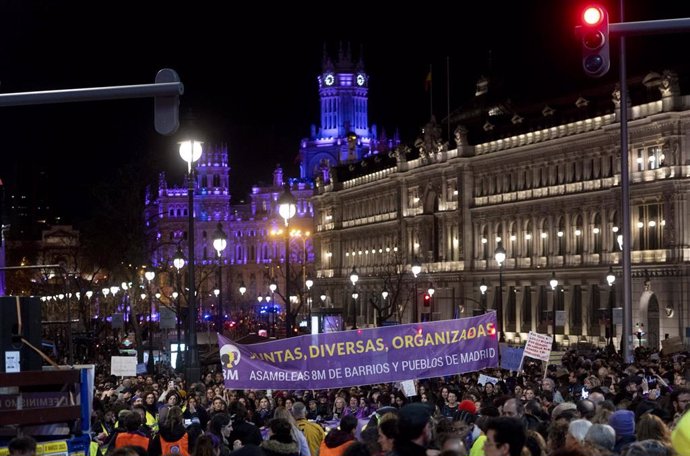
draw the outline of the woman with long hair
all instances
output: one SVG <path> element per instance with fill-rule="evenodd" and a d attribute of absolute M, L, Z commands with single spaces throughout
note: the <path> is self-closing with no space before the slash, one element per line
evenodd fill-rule
<path fill-rule="evenodd" d="M 297 426 L 296 422 L 289 410 L 282 406 L 276 408 L 274 412 L 274 419 L 282 419 L 286 421 L 290 424 L 292 437 L 294 441 L 298 444 L 299 456 L 310 456 L 310 451 L 306 437 Z"/>
<path fill-rule="evenodd" d="M 273 410 L 269 401 L 267 397 L 263 397 L 259 400 L 258 407 L 254 413 L 253 420 L 254 424 L 259 427 L 263 427 L 267 425 L 269 421 L 273 418 Z"/>

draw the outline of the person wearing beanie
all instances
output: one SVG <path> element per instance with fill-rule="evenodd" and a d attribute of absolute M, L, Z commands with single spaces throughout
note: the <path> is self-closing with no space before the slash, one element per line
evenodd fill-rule
<path fill-rule="evenodd" d="M 625 447 L 631 443 L 636 441 L 635 430 L 635 417 L 634 412 L 627 410 L 617 410 L 609 417 L 609 424 L 614 430 L 616 434 L 616 442 L 614 446 L 614 453 L 622 454 Z"/>
<path fill-rule="evenodd" d="M 685 413 L 676 424 L 671 437 L 672 447 L 677 456 L 690 456 L 690 413 Z"/>

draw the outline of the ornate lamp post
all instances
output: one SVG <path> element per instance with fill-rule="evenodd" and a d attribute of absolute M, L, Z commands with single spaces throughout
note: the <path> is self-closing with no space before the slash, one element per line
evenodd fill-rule
<path fill-rule="evenodd" d="M 615 283 L 616 277 L 613 271 L 612 266 L 610 266 L 606 278 L 609 287 L 608 324 L 608 330 L 609 334 L 608 341 L 608 347 L 612 352 L 614 347 L 613 340 L 613 330 L 614 326 L 613 319 L 613 314 L 615 291 Z"/>
<path fill-rule="evenodd" d="M 177 351 L 178 360 L 180 359 L 181 351 L 181 309 L 179 297 L 179 293 L 176 291 L 172 293 L 175 300 L 176 308 L 176 313 Z M 181 249 L 179 246 L 173 258 L 173 265 L 176 270 L 176 287 L 179 291 L 181 289 L 180 282 L 180 270 L 185 266 L 185 259 Z M 175 363 L 179 366 L 181 363 Z"/>
<path fill-rule="evenodd" d="M 153 351 L 153 317 L 152 319 L 153 311 L 152 312 L 153 304 L 153 296 L 151 290 L 151 284 L 155 276 L 155 272 L 151 270 L 147 270 L 144 274 L 147 281 L 148 294 L 149 302 L 149 315 L 148 322 L 149 346 L 148 369 L 148 374 L 154 374 L 155 366 Z"/>
<path fill-rule="evenodd" d="M 553 291 L 553 322 L 552 320 L 553 328 L 553 334 L 552 351 L 555 351 L 557 348 L 556 336 L 556 332 L 557 316 L 556 318 L 557 310 L 557 301 L 558 297 L 557 295 L 559 282 L 556 276 L 554 271 L 550 280 L 549 283 Z"/>
<path fill-rule="evenodd" d="M 222 263 L 223 265 L 222 253 L 225 249 L 227 245 L 227 235 L 222 229 L 222 224 L 218 223 L 214 236 L 213 245 L 218 254 L 218 270 L 217 279 L 219 292 L 217 296 L 218 300 L 217 319 L 216 327 L 218 332 L 222 335 L 224 327 L 224 313 L 222 295 Z"/>
<path fill-rule="evenodd" d="M 352 284 L 353 288 L 352 299 L 353 306 L 352 317 L 352 329 L 357 329 L 356 322 L 356 300 L 358 296 L 356 292 L 356 285 L 359 279 L 359 277 L 355 267 L 353 266 L 350 276 L 350 280 Z"/>
<path fill-rule="evenodd" d="M 267 295 L 265 298 L 266 302 L 272 301 L 269 307 L 269 321 L 270 319 L 270 315 L 273 314 L 273 317 L 271 325 L 271 329 L 274 337 L 275 337 L 275 301 L 274 296 L 277 289 L 277 284 L 274 277 L 269 284 L 269 289 L 271 293 L 270 297 Z M 286 319 L 288 318 L 286 314 Z"/>
<path fill-rule="evenodd" d="M 193 170 L 193 164 L 201 157 L 202 151 L 202 143 L 194 140 L 187 140 L 180 143 L 179 152 L 180 156 L 188 165 L 188 256 L 188 286 L 189 290 L 188 301 L 188 338 L 186 362 L 186 381 L 190 384 L 197 381 L 201 377 L 200 362 L 197 347 L 197 335 L 196 326 L 197 320 L 196 297 L 195 274 L 195 254 L 194 250 L 195 246 L 194 225 L 194 198 L 195 186 Z"/>
<path fill-rule="evenodd" d="M 497 308 L 497 322 L 499 334 L 499 342 L 505 342 L 505 339 L 503 327 L 503 269 L 506 256 L 506 252 L 500 241 L 496 249 L 495 248 L 494 256 L 495 260 L 499 267 L 499 288 Z"/>
<path fill-rule="evenodd" d="M 241 307 L 242 312 L 244 312 L 244 296 L 247 290 L 247 289 L 243 281 L 241 281 L 238 291 L 240 292 L 241 298 L 240 309 Z"/>
<path fill-rule="evenodd" d="M 307 289 L 307 294 L 306 298 L 308 309 L 308 319 L 310 325 L 311 323 L 312 299 L 311 294 L 311 290 L 314 284 L 314 282 L 311 278 L 307 278 L 305 282 L 305 285 Z"/>
<path fill-rule="evenodd" d="M 414 288 L 413 311 L 413 316 L 412 321 L 417 323 L 418 319 L 418 302 L 417 277 L 421 272 L 422 266 L 418 259 L 415 258 L 412 263 L 411 268 L 414 278 Z"/>
<path fill-rule="evenodd" d="M 284 219 L 286 228 L 285 245 L 285 308 L 286 337 L 292 337 L 292 328 L 290 298 L 290 247 L 289 220 L 296 214 L 296 198 L 290 193 L 289 184 L 286 184 L 284 191 L 278 199 L 278 208 L 280 216 Z"/>

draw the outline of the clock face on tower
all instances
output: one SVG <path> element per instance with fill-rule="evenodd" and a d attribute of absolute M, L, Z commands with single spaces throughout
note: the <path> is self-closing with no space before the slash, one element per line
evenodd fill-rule
<path fill-rule="evenodd" d="M 360 86 L 364 85 L 365 79 L 363 75 L 362 74 L 358 74 L 356 78 L 356 82 L 358 86 Z"/>
<path fill-rule="evenodd" d="M 324 82 L 326 86 L 330 86 L 333 85 L 334 81 L 334 76 L 331 74 L 327 74 L 324 79 Z"/>

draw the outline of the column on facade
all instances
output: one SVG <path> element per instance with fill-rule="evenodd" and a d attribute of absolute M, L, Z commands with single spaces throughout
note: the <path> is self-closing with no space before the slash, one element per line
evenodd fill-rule
<path fill-rule="evenodd" d="M 583 238 L 582 247 L 582 254 L 581 258 L 582 264 L 587 264 L 591 263 L 592 254 L 594 253 L 594 243 L 593 222 L 594 218 L 592 213 L 592 209 L 586 209 L 582 208 L 578 210 L 582 217 L 582 234 Z M 585 262 L 586 257 L 588 259 L 586 263 Z"/>

